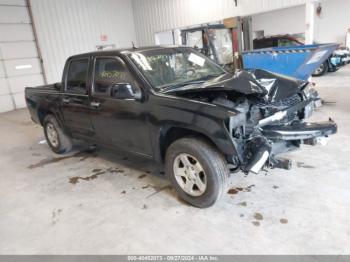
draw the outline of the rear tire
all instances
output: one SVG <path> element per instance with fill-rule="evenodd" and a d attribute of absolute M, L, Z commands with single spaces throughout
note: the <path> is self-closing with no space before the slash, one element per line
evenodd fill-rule
<path fill-rule="evenodd" d="M 171 144 L 166 153 L 166 159 L 165 168 L 166 174 L 171 181 L 173 186 L 180 197 L 187 202 L 196 207 L 205 208 L 212 206 L 227 190 L 227 183 L 229 172 L 226 161 L 220 152 L 212 145 L 203 139 L 193 138 L 182 138 Z"/>
<path fill-rule="evenodd" d="M 47 115 L 44 119 L 43 124 L 44 132 L 47 143 L 49 145 L 53 152 L 60 154 L 69 152 L 72 148 L 73 144 L 71 138 L 65 134 L 63 130 L 58 123 L 56 119 L 53 115 Z"/>

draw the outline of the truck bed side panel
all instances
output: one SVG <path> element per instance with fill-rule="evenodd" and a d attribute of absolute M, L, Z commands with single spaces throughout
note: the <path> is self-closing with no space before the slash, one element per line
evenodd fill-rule
<path fill-rule="evenodd" d="M 43 117 L 45 113 L 49 112 L 55 115 L 57 119 L 62 120 L 61 115 L 59 111 L 59 100 L 60 94 L 59 90 L 55 89 L 53 85 L 46 86 L 42 86 L 33 88 L 28 86 L 25 90 L 25 98 L 27 106 L 33 121 L 39 124 L 42 124 Z"/>

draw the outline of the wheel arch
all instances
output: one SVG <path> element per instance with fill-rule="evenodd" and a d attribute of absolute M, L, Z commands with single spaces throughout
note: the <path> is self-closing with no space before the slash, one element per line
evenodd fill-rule
<path fill-rule="evenodd" d="M 64 132 L 69 133 L 66 127 L 63 122 L 63 119 L 61 119 L 60 114 L 56 112 L 56 111 L 52 109 L 48 109 L 47 107 L 43 107 L 43 106 L 38 108 L 37 113 L 38 119 L 41 126 L 43 126 L 45 117 L 48 115 L 53 115 L 60 126 L 64 131 Z"/>
<path fill-rule="evenodd" d="M 167 150 L 172 143 L 179 139 L 186 137 L 194 137 L 202 139 L 206 141 L 222 152 L 219 147 L 208 135 L 203 132 L 189 128 L 185 127 L 177 126 L 171 126 L 167 127 L 163 127 L 159 135 L 158 148 L 159 151 L 156 157 L 156 160 L 163 163 L 165 162 L 165 155 Z"/>
<path fill-rule="evenodd" d="M 46 116 L 51 114 L 51 115 L 55 116 L 55 115 L 52 110 L 47 109 L 43 107 L 39 107 L 37 112 L 39 123 L 43 126 L 44 123 L 43 123 Z"/>

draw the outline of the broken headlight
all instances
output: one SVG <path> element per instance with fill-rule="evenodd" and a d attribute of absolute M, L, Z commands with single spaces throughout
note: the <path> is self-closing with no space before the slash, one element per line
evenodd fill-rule
<path fill-rule="evenodd" d="M 303 94 L 306 99 L 309 99 L 310 98 L 312 93 L 310 87 L 307 85 L 303 90 Z"/>
<path fill-rule="evenodd" d="M 304 109 L 304 117 L 305 119 L 310 117 L 312 114 L 314 110 L 314 102 L 310 102 Z M 311 87 L 307 86 L 303 89 L 303 94 L 305 99 L 308 99 L 313 98 L 315 90 L 310 88 Z"/>

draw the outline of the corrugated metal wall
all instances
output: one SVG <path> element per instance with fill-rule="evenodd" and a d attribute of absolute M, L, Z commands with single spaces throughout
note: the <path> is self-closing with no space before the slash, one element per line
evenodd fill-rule
<path fill-rule="evenodd" d="M 238 5 L 236 8 L 234 0 L 132 0 L 136 30 L 139 45 L 151 45 L 155 43 L 154 37 L 155 33 L 171 29 L 199 24 L 214 21 L 221 20 L 227 17 L 247 15 L 303 4 L 307 0 L 285 0 L 281 1 L 273 0 L 238 0 Z"/>
<path fill-rule="evenodd" d="M 252 31 L 264 31 L 265 36 L 288 33 L 291 34 L 295 34 L 304 33 L 305 29 L 305 5 L 301 5 L 292 7 L 276 10 L 258 14 L 252 15 Z M 273 17 L 273 19 L 270 18 Z"/>
<path fill-rule="evenodd" d="M 130 47 L 132 41 L 136 41 L 136 37 L 131 0 L 47 0 L 30 0 L 39 43 L 42 54 L 45 71 L 49 83 L 60 81 L 64 64 L 67 57 L 74 54 L 96 50 L 96 45 L 101 45 L 114 44 L 116 48 L 125 47 Z M 104 35 L 108 37 L 103 42 L 100 37 Z"/>
<path fill-rule="evenodd" d="M 289 7 L 299 5 L 305 4 L 307 0 L 238 0 L 240 6 L 242 11 L 240 15 L 248 15 L 260 13 Z"/>
<path fill-rule="evenodd" d="M 239 9 L 234 6 L 234 0 L 132 0 L 138 43 L 141 45 L 151 45 L 155 43 L 154 36 L 156 32 L 164 31 L 170 29 L 219 20 L 224 18 L 237 15 Z"/>

